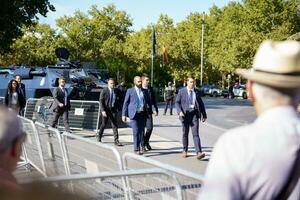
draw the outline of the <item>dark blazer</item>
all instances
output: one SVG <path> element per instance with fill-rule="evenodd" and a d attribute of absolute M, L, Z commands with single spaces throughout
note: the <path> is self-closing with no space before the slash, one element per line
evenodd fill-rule
<path fill-rule="evenodd" d="M 53 93 L 53 96 L 54 100 L 50 107 L 50 111 L 51 110 L 55 112 L 57 112 L 61 109 L 69 111 L 71 107 L 70 100 L 69 96 L 67 96 L 67 104 L 66 106 L 64 100 L 65 96 L 65 93 L 60 89 L 62 88 L 58 87 L 54 89 L 52 95 Z M 59 103 L 65 104 L 64 105 L 64 107 L 59 107 Z M 66 92 L 68 93 L 67 89 L 65 87 Z"/>
<path fill-rule="evenodd" d="M 136 92 L 135 87 L 128 89 L 126 93 L 124 103 L 123 105 L 122 116 L 130 117 L 128 118 L 132 119 L 135 117 L 137 109 L 138 101 L 138 97 Z M 142 91 L 144 96 L 145 104 L 144 102 L 145 108 L 143 109 L 147 112 L 148 112 L 150 108 L 151 112 L 152 110 L 150 101 L 149 96 L 146 91 L 146 90 L 142 88 Z"/>
<path fill-rule="evenodd" d="M 110 110 L 109 107 L 110 93 L 109 88 L 105 88 L 101 91 L 99 100 L 100 104 L 100 110 L 101 112 L 105 111 L 106 112 Z M 115 97 L 115 101 L 113 106 L 112 104 L 112 111 L 116 112 L 117 111 L 121 109 L 120 104 L 119 94 L 117 90 L 118 89 L 113 89 L 114 91 Z"/>
<path fill-rule="evenodd" d="M 26 91 L 25 86 L 22 82 L 20 85 L 19 83 L 19 88 L 20 92 L 23 96 L 25 99 L 26 101 Z"/>
<path fill-rule="evenodd" d="M 157 113 L 158 113 L 158 108 L 156 98 L 153 87 L 149 86 L 148 85 L 148 89 L 144 89 L 148 94 L 151 105 L 150 109 L 148 109 L 148 114 L 152 114 L 153 112 L 152 107 L 152 105 Z"/>
<path fill-rule="evenodd" d="M 17 92 L 18 96 L 18 101 L 21 109 L 23 109 L 26 105 L 26 100 L 20 91 L 20 90 L 15 91 Z M 11 99 L 11 94 L 8 93 L 8 89 L 6 92 L 5 99 L 5 105 L 8 107 L 10 107 L 11 103 L 10 101 Z"/>
<path fill-rule="evenodd" d="M 179 115 L 180 112 L 186 113 L 190 109 L 189 106 L 188 95 L 188 91 L 186 87 L 180 89 L 177 95 L 175 103 L 175 106 Z M 207 118 L 207 114 L 206 113 L 204 104 L 201 98 L 201 93 L 198 89 L 194 88 L 195 94 L 196 94 L 196 98 L 195 105 L 198 112 L 197 113 L 197 117 L 200 118 L 201 118 L 201 114 L 203 118 Z"/>

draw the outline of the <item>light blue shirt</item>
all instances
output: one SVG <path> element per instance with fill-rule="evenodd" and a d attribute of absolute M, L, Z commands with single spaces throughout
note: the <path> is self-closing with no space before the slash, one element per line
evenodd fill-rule
<path fill-rule="evenodd" d="M 193 89 L 190 89 L 187 87 L 186 86 L 188 94 L 188 101 L 191 97 L 190 96 L 190 90 L 192 90 L 193 97 L 192 102 L 193 103 L 188 106 L 193 109 L 195 108 L 196 94 L 193 87 Z"/>
<path fill-rule="evenodd" d="M 143 111 L 144 109 L 144 96 L 142 91 L 141 88 L 139 88 L 135 86 L 135 88 L 138 98 L 137 111 Z"/>

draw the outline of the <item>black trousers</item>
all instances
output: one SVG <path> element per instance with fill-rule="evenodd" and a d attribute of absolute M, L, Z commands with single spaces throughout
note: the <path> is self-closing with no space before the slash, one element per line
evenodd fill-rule
<path fill-rule="evenodd" d="M 118 135 L 118 131 L 117 118 L 117 114 L 119 113 L 111 111 L 106 111 L 107 117 L 104 117 L 102 114 L 101 119 L 102 119 L 101 124 L 99 130 L 99 136 L 98 134 L 99 139 L 101 139 L 103 135 L 104 130 L 107 124 L 109 119 L 110 119 L 115 141 L 118 140 L 119 136 Z"/>
<path fill-rule="evenodd" d="M 183 135 L 182 139 L 183 145 L 183 149 L 184 151 L 188 151 L 188 136 L 190 127 L 191 127 L 194 143 L 195 148 L 196 152 L 202 152 L 201 144 L 199 134 L 199 119 L 196 111 L 192 111 L 194 112 L 189 112 L 185 114 L 185 115 L 182 119 L 182 127 Z"/>
<path fill-rule="evenodd" d="M 165 105 L 164 114 L 166 114 L 169 104 L 170 106 L 170 113 L 172 116 L 172 112 L 174 103 L 174 98 L 170 98 L 172 99 L 166 99 L 166 103 L 165 101 L 166 104 Z"/>
<path fill-rule="evenodd" d="M 153 129 L 153 119 L 152 114 L 150 114 L 147 116 L 146 123 L 146 132 L 144 128 L 143 132 L 142 145 L 142 146 L 146 146 L 144 145 L 149 144 L 149 142 Z"/>
<path fill-rule="evenodd" d="M 52 119 L 51 127 L 52 127 L 56 128 L 58 123 L 59 118 L 62 116 L 63 116 L 63 121 L 65 129 L 66 132 L 70 132 L 69 121 L 68 114 L 68 110 L 64 109 L 58 109 L 58 110 L 54 112 L 53 121 Z"/>

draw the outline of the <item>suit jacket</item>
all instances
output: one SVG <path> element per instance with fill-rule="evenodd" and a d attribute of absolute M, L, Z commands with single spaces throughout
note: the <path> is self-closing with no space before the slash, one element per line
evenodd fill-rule
<path fill-rule="evenodd" d="M 123 105 L 122 116 L 130 117 L 128 118 L 132 119 L 135 117 L 137 110 L 138 100 L 138 96 L 136 92 L 135 87 L 128 89 L 126 93 L 124 103 Z M 145 106 L 144 110 L 145 110 L 147 114 L 150 108 L 151 112 L 152 110 L 150 101 L 149 96 L 146 91 L 146 90 L 142 88 L 142 90 L 144 97 L 144 106 Z"/>
<path fill-rule="evenodd" d="M 26 91 L 25 86 L 22 82 L 20 85 L 19 83 L 19 90 L 21 94 L 22 94 L 26 101 Z"/>
<path fill-rule="evenodd" d="M 57 112 L 61 110 L 62 109 L 69 111 L 71 107 L 70 100 L 69 96 L 67 96 L 67 104 L 65 105 L 65 100 L 64 102 L 65 94 L 60 87 L 58 87 L 53 90 L 53 96 L 54 100 L 50 107 L 50 111 L 51 110 L 55 112 Z M 59 103 L 60 103 L 64 104 L 64 107 L 59 107 Z M 65 89 L 68 94 L 66 87 Z"/>
<path fill-rule="evenodd" d="M 151 105 L 150 109 L 149 107 L 148 110 L 148 114 L 152 114 L 153 112 L 152 107 L 153 105 L 155 110 L 158 114 L 158 108 L 156 98 L 153 87 L 149 86 L 148 85 L 148 89 L 144 89 L 148 94 Z"/>
<path fill-rule="evenodd" d="M 100 110 L 101 112 L 106 111 L 104 112 L 111 111 L 116 112 L 121 109 L 120 107 L 120 103 L 119 94 L 117 90 L 118 89 L 113 89 L 115 96 L 115 100 L 113 106 L 112 104 L 112 109 L 109 108 L 110 97 L 110 93 L 109 88 L 105 88 L 101 91 L 99 100 L 100 104 Z"/>
<path fill-rule="evenodd" d="M 185 113 L 190 110 L 189 105 L 188 95 L 188 91 L 186 87 L 180 89 L 177 95 L 175 103 L 175 106 L 179 115 L 180 111 L 181 112 Z M 200 118 L 201 118 L 201 114 L 203 118 L 207 118 L 207 114 L 206 113 L 204 104 L 201 98 L 201 93 L 198 89 L 194 88 L 194 93 L 195 91 L 196 97 L 195 105 L 197 112 L 197 117 Z"/>

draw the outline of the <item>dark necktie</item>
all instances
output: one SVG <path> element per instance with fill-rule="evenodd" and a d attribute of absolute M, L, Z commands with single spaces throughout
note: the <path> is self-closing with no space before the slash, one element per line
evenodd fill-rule
<path fill-rule="evenodd" d="M 193 105 L 193 92 L 194 91 L 190 90 L 189 100 L 189 104 L 192 105 Z"/>
<path fill-rule="evenodd" d="M 109 107 L 112 108 L 113 100 L 113 91 L 110 91 L 110 96 L 109 103 Z"/>

